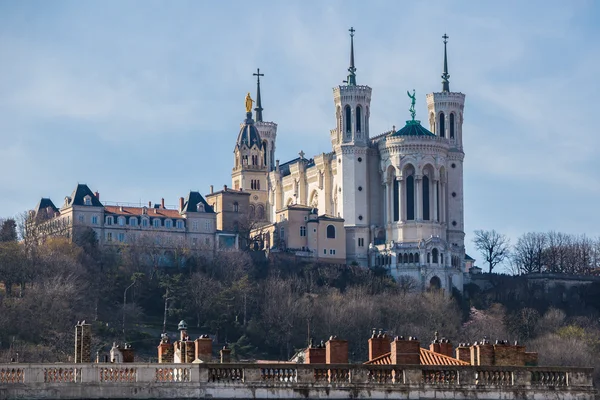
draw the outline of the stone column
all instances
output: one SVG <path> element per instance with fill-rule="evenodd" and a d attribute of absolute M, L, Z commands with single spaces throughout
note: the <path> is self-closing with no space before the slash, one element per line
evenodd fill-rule
<path fill-rule="evenodd" d="M 392 188 L 391 187 L 390 180 L 387 180 L 384 185 L 385 187 L 385 200 L 384 198 L 385 206 L 386 218 L 385 220 L 387 224 L 391 223 L 393 219 L 393 217 L 391 214 L 391 210 L 390 193 Z"/>
<path fill-rule="evenodd" d="M 433 221 L 438 222 L 438 217 L 439 219 L 438 212 L 438 188 L 439 180 L 434 180 L 433 189 L 433 202 L 430 204 L 433 204 Z"/>
<path fill-rule="evenodd" d="M 403 181 L 401 176 L 396 178 L 396 179 L 398 183 L 398 200 L 399 218 L 399 222 L 403 221 L 403 194 L 402 185 Z"/>
<path fill-rule="evenodd" d="M 421 184 L 422 180 L 421 176 L 419 176 L 415 175 L 414 185 L 415 195 L 415 220 L 422 220 L 422 193 Z"/>
<path fill-rule="evenodd" d="M 441 193 L 440 198 L 441 203 L 440 206 L 440 214 L 441 214 L 440 218 L 440 222 L 446 222 L 446 186 L 445 182 L 441 181 L 440 184 Z"/>

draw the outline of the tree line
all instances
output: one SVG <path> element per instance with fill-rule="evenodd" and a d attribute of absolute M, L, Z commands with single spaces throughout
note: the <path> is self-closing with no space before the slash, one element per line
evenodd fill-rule
<path fill-rule="evenodd" d="M 593 274 L 598 274 L 600 270 L 600 238 L 591 238 L 585 235 L 574 235 L 554 231 L 546 232 L 529 232 L 520 236 L 514 245 L 511 245 L 510 240 L 506 235 L 499 233 L 494 230 L 476 230 L 473 241 L 490 273 L 500 264 L 505 264 L 510 272 L 514 274 L 549 273 L 586 275 Z"/>

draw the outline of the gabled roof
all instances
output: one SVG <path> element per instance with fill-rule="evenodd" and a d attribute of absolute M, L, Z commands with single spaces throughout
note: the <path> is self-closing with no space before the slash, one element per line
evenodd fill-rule
<path fill-rule="evenodd" d="M 475 261 L 475 259 L 474 259 L 467 254 L 465 252 L 465 260 L 468 261 Z"/>
<path fill-rule="evenodd" d="M 204 209 L 206 213 L 214 213 L 213 209 L 206 201 L 200 193 L 196 191 L 191 191 L 186 198 L 184 204 L 183 208 L 182 213 L 193 212 L 198 212 L 197 205 L 201 203 L 204 204 Z"/>
<path fill-rule="evenodd" d="M 298 162 L 303 161 L 305 164 L 306 168 L 309 168 L 315 165 L 314 159 L 309 159 L 298 157 L 296 158 L 291 160 L 287 162 L 280 164 L 279 168 L 281 176 L 287 176 L 291 174 L 290 170 L 290 166 Z"/>
<path fill-rule="evenodd" d="M 84 198 L 89 195 L 91 198 L 91 206 L 100 207 L 104 206 L 102 204 L 95 195 L 89 188 L 86 184 L 78 184 L 76 188 L 70 197 L 70 201 L 68 206 L 73 206 L 75 205 L 80 206 L 84 206 Z"/>
<path fill-rule="evenodd" d="M 428 350 L 429 349 L 420 348 L 420 364 L 423 365 L 470 365 L 469 363 L 438 353 Z M 375 358 L 374 359 L 364 363 L 365 364 L 380 365 L 391 365 L 391 353 L 387 353 L 383 355 Z"/>

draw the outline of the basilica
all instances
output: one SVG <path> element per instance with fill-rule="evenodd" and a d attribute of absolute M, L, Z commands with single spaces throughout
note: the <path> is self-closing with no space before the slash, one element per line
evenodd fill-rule
<path fill-rule="evenodd" d="M 346 80 L 332 89 L 335 112 L 332 119 L 334 126 L 330 131 L 331 149 L 309 158 L 301 151 L 298 158 L 284 162 L 276 160 L 277 123 L 264 121 L 260 87 L 260 69 L 254 74 L 257 78 L 256 102 L 246 95 L 246 115 L 235 143 L 232 176 L 232 189 L 250 194 L 248 207 L 251 217 L 261 222 L 254 232 L 262 237 L 262 247 L 276 251 L 293 251 L 300 255 L 361 266 L 386 268 L 396 278 L 407 277 L 423 288 L 436 287 L 449 291 L 455 288 L 462 290 L 465 264 L 463 196 L 463 158 L 462 131 L 465 94 L 450 90 L 447 56 L 447 35 L 443 35 L 444 55 L 441 91 L 427 94 L 428 129 L 414 118 L 415 94 L 407 93 L 412 100 L 410 118 L 401 129 L 372 135 L 370 127 L 372 88 L 358 84 L 354 59 L 354 29 L 350 29 L 350 63 Z"/>

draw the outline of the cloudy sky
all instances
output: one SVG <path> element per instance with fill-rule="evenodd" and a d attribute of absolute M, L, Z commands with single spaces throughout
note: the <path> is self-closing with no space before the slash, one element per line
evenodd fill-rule
<path fill-rule="evenodd" d="M 258 66 L 265 75 L 262 86 L 264 118 L 278 123 L 277 158 L 283 162 L 296 156 L 301 149 L 309 155 L 330 151 L 329 130 L 335 125 L 332 88 L 345 78 L 348 65 L 348 27 L 354 26 L 358 83 L 372 86 L 371 135 L 402 125 L 409 116 L 406 89 L 417 90 L 417 116 L 426 121 L 425 93 L 441 90 L 442 33 L 449 34 L 450 90 L 466 93 L 464 136 L 465 160 L 465 218 L 468 242 L 474 229 L 495 229 L 516 239 L 522 232 L 555 230 L 600 235 L 600 156 L 599 102 L 600 28 L 600 3 L 595 1 L 331 1 L 85 1 L 0 1 L 0 7 L 0 216 L 8 217 L 35 206 L 40 197 L 51 197 L 57 204 L 81 182 L 100 192 L 103 201 L 158 202 L 162 196 L 171 205 L 191 189 L 207 193 L 211 183 L 217 187 L 230 183 L 234 144 L 244 113 L 244 94 L 256 91 L 253 73 Z"/>

